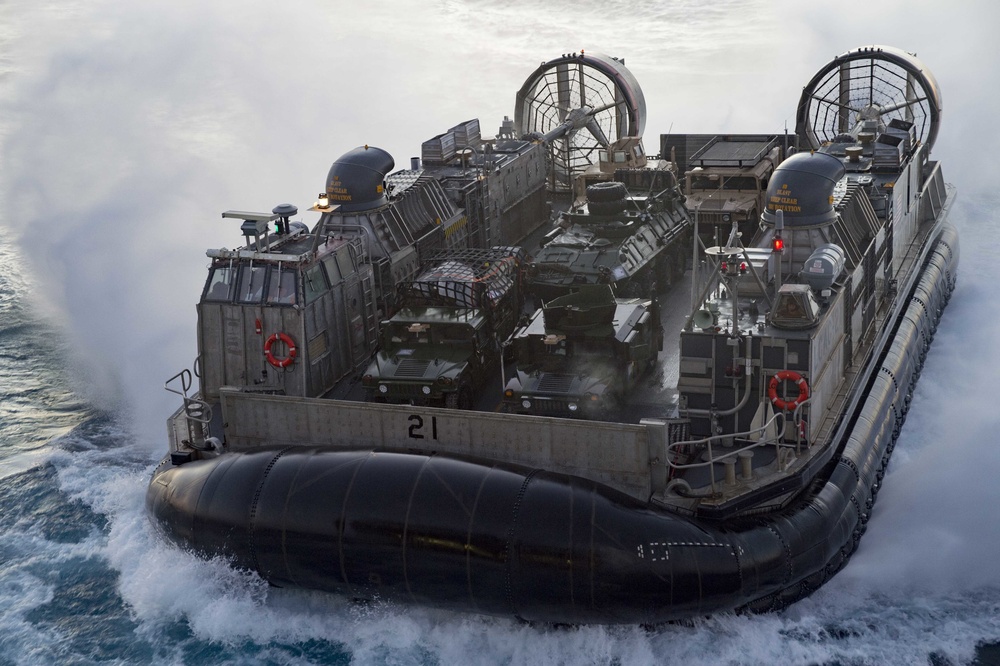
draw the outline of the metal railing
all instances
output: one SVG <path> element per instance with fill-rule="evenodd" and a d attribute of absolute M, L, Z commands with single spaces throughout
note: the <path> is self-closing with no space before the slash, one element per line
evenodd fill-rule
<path fill-rule="evenodd" d="M 729 460 L 735 461 L 742 452 L 769 446 L 774 446 L 776 469 L 780 472 L 786 469 L 793 452 L 797 455 L 801 450 L 802 439 L 798 426 L 796 432 L 795 443 L 786 443 L 781 441 L 785 427 L 785 415 L 780 412 L 774 414 L 767 422 L 760 427 L 739 433 L 727 433 L 694 440 L 689 440 L 671 443 L 667 448 L 667 467 L 676 470 L 684 470 L 708 467 L 710 488 L 713 495 L 717 493 L 715 473 L 715 464 Z M 725 439 L 748 439 L 760 434 L 760 440 L 739 448 L 726 447 L 724 453 L 717 455 L 713 449 L 713 442 Z M 707 451 L 707 459 L 697 463 L 679 463 L 674 461 L 687 454 L 681 450 L 696 451 L 702 447 Z M 767 438 L 764 434 L 781 418 L 781 426 L 774 438 Z M 798 423 L 797 418 L 801 404 L 795 410 L 793 423 Z"/>
<path fill-rule="evenodd" d="M 167 380 L 164 385 L 165 390 L 180 396 L 183 401 L 184 414 L 188 432 L 188 438 L 186 442 L 193 448 L 200 450 L 210 450 L 213 448 L 206 441 L 208 434 L 208 428 L 213 416 L 212 406 L 207 402 L 189 395 L 193 385 L 193 375 L 190 369 L 184 369 Z M 170 385 L 180 384 L 179 390 Z"/>

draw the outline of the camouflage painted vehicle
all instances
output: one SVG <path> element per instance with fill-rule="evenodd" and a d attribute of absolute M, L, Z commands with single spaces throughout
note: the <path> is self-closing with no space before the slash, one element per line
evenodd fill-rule
<path fill-rule="evenodd" d="M 504 409 L 509 412 L 590 418 L 603 418 L 617 415 L 623 398 L 655 363 L 662 346 L 662 329 L 655 299 L 616 298 L 609 285 L 591 286 L 553 300 L 537 311 L 528 324 L 519 330 L 512 341 L 517 370 L 507 383 L 504 392 Z"/>
<path fill-rule="evenodd" d="M 744 242 L 749 243 L 757 230 L 761 213 L 764 211 L 769 180 L 776 167 L 781 163 L 784 152 L 777 135 L 738 135 L 734 136 L 715 136 L 693 154 L 687 164 L 684 176 L 684 189 L 686 205 L 707 245 L 718 245 L 727 239 L 734 224 L 741 233 Z"/>
<path fill-rule="evenodd" d="M 362 379 L 367 401 L 372 401 L 471 409 L 480 385 L 501 363 L 503 345 L 514 331 L 522 303 L 519 274 L 523 253 L 520 248 L 498 247 L 492 249 L 448 251 L 428 260 L 416 279 L 397 285 L 397 297 L 403 306 L 390 319 L 382 322 L 380 329 L 380 346 Z"/>
<path fill-rule="evenodd" d="M 623 169 L 615 172 L 615 180 L 594 183 L 586 187 L 586 203 L 577 204 L 559 216 L 553 229 L 527 267 L 527 291 L 536 297 L 547 300 L 567 294 L 585 285 L 612 284 L 618 294 L 647 298 L 657 290 L 663 290 L 683 272 L 690 246 L 690 234 L 692 227 L 674 174 L 669 169 Z"/>

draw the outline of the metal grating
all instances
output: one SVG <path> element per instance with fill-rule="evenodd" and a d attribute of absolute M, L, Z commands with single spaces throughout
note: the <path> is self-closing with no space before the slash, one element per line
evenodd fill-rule
<path fill-rule="evenodd" d="M 562 394 L 566 394 L 569 390 L 572 384 L 574 377 L 573 375 L 550 373 L 542 373 L 540 378 L 538 387 L 540 392 Z"/>
<path fill-rule="evenodd" d="M 422 378 L 428 368 L 430 361 L 426 360 L 412 359 L 402 359 L 398 365 L 396 373 L 396 377 L 401 378 Z"/>

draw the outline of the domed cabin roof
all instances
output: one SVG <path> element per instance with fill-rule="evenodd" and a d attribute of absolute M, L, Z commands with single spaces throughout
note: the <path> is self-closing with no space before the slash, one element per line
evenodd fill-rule
<path fill-rule="evenodd" d="M 394 166 L 394 160 L 389 153 L 377 147 L 361 146 L 350 151 L 335 161 L 331 167 L 327 178 L 326 191 L 331 204 L 340 206 L 341 211 L 346 212 L 368 210 L 387 204 L 387 194 L 383 185 L 386 176 Z"/>
<path fill-rule="evenodd" d="M 820 152 L 802 152 L 791 156 L 780 164 L 771 177 L 767 192 L 767 202 L 762 217 L 764 223 L 774 226 L 778 211 L 782 211 L 784 227 L 789 228 L 811 228 L 830 225 L 837 219 L 833 204 L 833 189 L 846 173 L 845 167 L 839 158 Z"/>

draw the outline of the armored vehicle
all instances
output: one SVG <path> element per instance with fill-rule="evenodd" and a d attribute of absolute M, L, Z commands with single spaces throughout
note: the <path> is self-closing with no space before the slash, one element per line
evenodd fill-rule
<path fill-rule="evenodd" d="M 654 157 L 652 160 L 646 155 L 641 137 L 624 137 L 609 145 L 607 149 L 599 150 L 597 154 L 598 158 L 597 162 L 589 167 L 574 180 L 574 203 L 581 204 L 586 202 L 586 190 L 588 186 L 603 182 L 615 180 L 615 174 L 624 170 L 632 170 L 649 168 L 662 169 L 672 169 L 672 164 Z"/>
<path fill-rule="evenodd" d="M 594 183 L 586 187 L 586 202 L 560 214 L 553 228 L 527 267 L 527 291 L 545 301 L 567 294 L 584 285 L 610 284 L 621 294 L 636 297 L 650 297 L 656 289 L 668 286 L 684 269 L 692 227 L 673 173 L 666 169 L 623 169 L 615 172 L 615 180 Z"/>
<path fill-rule="evenodd" d="M 422 143 L 420 157 L 412 158 L 408 169 L 393 171 L 395 163 L 391 155 L 373 146 L 358 147 L 335 161 L 327 176 L 326 187 L 311 210 L 322 214 L 313 232 L 320 238 L 356 239 L 372 271 L 376 320 L 390 316 L 400 305 L 394 301 L 396 283 L 414 278 L 422 259 L 439 250 L 518 245 L 527 234 L 551 218 L 545 195 L 545 162 L 547 153 L 543 146 L 511 138 L 482 139 L 477 118 L 464 122 Z"/>
<path fill-rule="evenodd" d="M 397 171 L 388 177 L 387 185 L 393 193 L 403 192 L 412 183 L 430 179 L 436 181 L 452 204 L 464 211 L 463 229 L 458 235 L 459 243 L 449 243 L 449 247 L 460 246 L 478 248 L 517 245 L 540 225 L 550 219 L 550 208 L 546 196 L 546 167 L 547 151 L 544 145 L 515 137 L 502 126 L 496 138 L 482 138 L 478 118 L 460 124 L 422 143 L 420 158 L 411 158 L 410 169 Z"/>
<path fill-rule="evenodd" d="M 783 159 L 784 149 L 778 135 L 733 135 L 717 136 L 695 135 L 664 135 L 661 139 L 663 149 L 680 159 L 680 166 L 683 170 L 686 205 L 706 245 L 718 245 L 728 237 L 734 223 L 741 234 L 744 243 L 749 244 L 757 229 L 761 214 L 765 207 L 765 196 L 771 175 Z M 688 151 L 699 145 L 688 158 Z"/>
<path fill-rule="evenodd" d="M 380 326 L 380 347 L 361 380 L 370 401 L 472 408 L 475 393 L 501 362 L 503 345 L 513 332 L 521 309 L 519 268 L 524 254 L 520 248 L 497 247 L 485 250 L 448 251 L 429 259 L 416 279 L 398 284 L 397 291 L 402 308 Z"/>
<path fill-rule="evenodd" d="M 595 285 L 552 300 L 537 311 L 526 326 L 519 329 L 512 341 L 517 372 L 507 382 L 504 393 L 504 411 L 521 413 L 598 418 L 617 416 L 624 397 L 656 362 L 658 352 L 662 349 L 662 330 L 655 299 L 618 299 L 609 285 Z"/>

